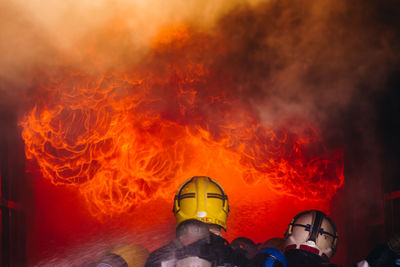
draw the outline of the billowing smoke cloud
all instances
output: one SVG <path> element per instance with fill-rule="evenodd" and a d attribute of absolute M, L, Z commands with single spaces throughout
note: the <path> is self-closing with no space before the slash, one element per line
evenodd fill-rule
<path fill-rule="evenodd" d="M 350 100 L 358 94 L 363 84 L 367 84 L 371 87 L 380 88 L 388 63 L 396 57 L 396 46 L 392 30 L 381 23 L 374 4 L 356 1 L 320 1 L 311 3 L 306 1 L 214 1 L 208 4 L 201 1 L 138 1 L 76 1 L 44 3 L 38 0 L 2 2 L 0 49 L 2 53 L 0 72 L 5 96 L 11 93 L 9 88 L 21 90 L 23 95 L 33 86 L 36 76 L 31 74 L 32 68 L 52 68 L 56 65 L 72 65 L 76 68 L 119 68 L 125 64 L 141 64 L 148 60 L 146 52 L 154 45 L 154 38 L 162 28 L 172 25 L 190 25 L 224 47 L 224 51 L 216 50 L 202 56 L 212 60 L 213 71 L 234 77 L 234 88 L 230 88 L 231 93 L 240 95 L 244 103 L 257 107 L 262 118 L 268 122 L 276 122 L 275 118 L 301 116 L 320 122 L 346 107 Z M 12 92 L 13 98 L 19 98 Z"/>
<path fill-rule="evenodd" d="M 364 84 L 376 90 L 381 90 L 389 62 L 397 59 L 396 50 L 398 43 L 393 38 L 394 30 L 383 25 L 377 16 L 375 7 L 369 3 L 354 1 L 268 1 L 254 9 L 247 7 L 237 9 L 221 19 L 218 33 L 227 45 L 229 51 L 219 63 L 221 68 L 235 73 L 237 89 L 247 100 L 252 101 L 258 106 L 262 117 L 269 121 L 288 116 L 302 116 L 320 122 L 333 117 L 347 106 L 358 94 L 367 94 Z"/>
<path fill-rule="evenodd" d="M 166 2 L 157 0 L 147 1 L 130 1 L 126 0 L 110 1 L 105 0 L 97 1 L 79 1 L 75 0 L 66 2 L 60 1 L 51 2 L 45 4 L 41 1 L 36 0 L 24 1 L 3 2 L 1 8 L 1 29 L 2 37 L 0 41 L 2 52 L 1 76 L 9 77 L 14 72 L 21 71 L 37 64 L 54 63 L 56 54 L 64 54 L 65 58 L 72 56 L 87 55 L 86 47 L 82 47 L 85 41 L 92 42 L 91 47 L 112 57 L 119 53 L 125 54 L 136 50 L 128 50 L 148 46 L 155 33 L 163 26 L 171 24 L 188 22 L 203 27 L 213 25 L 216 19 L 235 5 L 236 1 L 216 1 L 207 4 L 200 1 L 183 2 L 179 1 L 170 1 Z M 119 51 L 106 50 L 104 46 L 110 49 L 118 49 Z"/>

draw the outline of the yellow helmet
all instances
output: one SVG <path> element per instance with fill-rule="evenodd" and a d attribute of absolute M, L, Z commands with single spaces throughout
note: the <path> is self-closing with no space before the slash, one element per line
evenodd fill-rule
<path fill-rule="evenodd" d="M 220 225 L 222 228 L 226 230 L 226 222 L 229 209 L 227 197 L 222 187 L 215 181 L 209 177 L 201 176 L 195 176 L 184 182 L 178 190 L 175 196 L 173 211 L 176 218 L 177 225 L 189 219 L 195 219 L 210 224 Z"/>

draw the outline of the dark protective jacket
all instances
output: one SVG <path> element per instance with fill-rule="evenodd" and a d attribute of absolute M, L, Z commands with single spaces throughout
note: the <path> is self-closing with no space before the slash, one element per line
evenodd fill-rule
<path fill-rule="evenodd" d="M 201 239 L 187 246 L 183 246 L 181 242 L 175 240 L 156 250 L 151 253 L 144 267 L 157 267 L 174 266 L 174 262 L 187 257 L 194 256 L 204 259 L 212 263 L 212 266 L 224 266 L 228 267 L 232 266 L 245 267 L 249 266 L 249 262 L 243 253 L 233 250 L 227 241 L 223 238 L 214 234 L 210 233 L 210 239 Z"/>
<path fill-rule="evenodd" d="M 377 246 L 370 252 L 370 253 L 364 262 L 364 264 L 359 263 L 353 266 L 360 266 L 381 267 L 392 267 L 399 266 L 400 262 L 400 253 L 397 253 L 386 244 L 382 244 Z"/>
<path fill-rule="evenodd" d="M 337 265 L 333 264 L 316 254 L 315 253 L 299 249 L 290 249 L 292 250 L 287 250 L 284 255 L 285 255 L 287 261 L 288 267 L 337 267 Z"/>

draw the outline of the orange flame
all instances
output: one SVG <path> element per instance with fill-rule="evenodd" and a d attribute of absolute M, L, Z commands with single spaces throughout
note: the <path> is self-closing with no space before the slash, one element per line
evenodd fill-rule
<path fill-rule="evenodd" d="M 238 174 L 241 181 L 250 185 L 263 184 L 280 193 L 295 196 L 302 199 L 330 199 L 344 182 L 343 169 L 343 154 L 340 150 L 330 151 L 323 146 L 321 136 L 314 127 L 296 120 L 298 131 L 286 130 L 293 127 L 269 127 L 261 122 L 254 110 L 240 103 L 240 99 L 229 94 L 229 84 L 233 81 L 228 77 L 220 77 L 216 82 L 209 62 L 199 55 L 213 49 L 222 49 L 216 45 L 202 45 L 205 37 L 194 38 L 187 28 L 174 28 L 160 33 L 154 42 L 153 55 L 159 59 L 161 71 L 152 66 L 145 70 L 111 72 L 105 71 L 101 76 L 65 69 L 54 76 L 44 73 L 39 87 L 47 93 L 46 100 L 37 103 L 21 122 L 23 129 L 22 136 L 25 142 L 27 158 L 36 160 L 43 176 L 56 185 L 70 185 L 78 188 L 86 200 L 92 214 L 97 217 L 126 213 L 142 202 L 161 197 L 171 197 L 179 183 L 194 175 L 207 175 L 212 170 L 219 170 L 219 178 L 232 182 L 227 177 Z M 180 56 L 171 61 L 169 54 Z"/>

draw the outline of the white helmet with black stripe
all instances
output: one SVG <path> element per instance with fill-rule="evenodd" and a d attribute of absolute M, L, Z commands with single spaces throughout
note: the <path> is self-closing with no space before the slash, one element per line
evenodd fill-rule
<path fill-rule="evenodd" d="M 289 225 L 285 235 L 285 241 L 284 246 L 285 250 L 295 249 L 299 249 L 312 252 L 328 260 L 333 256 L 336 250 L 338 237 L 336 227 L 330 218 L 323 212 L 316 210 L 308 210 L 310 211 L 305 211 L 295 216 Z"/>

